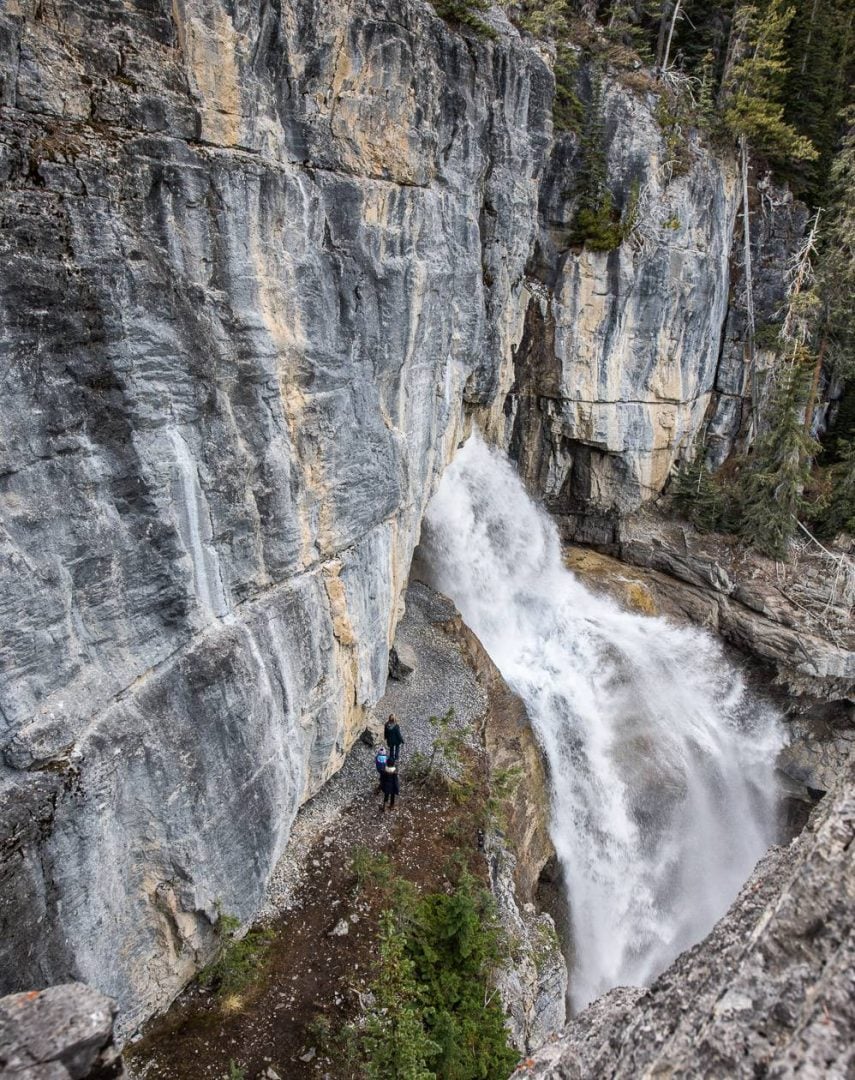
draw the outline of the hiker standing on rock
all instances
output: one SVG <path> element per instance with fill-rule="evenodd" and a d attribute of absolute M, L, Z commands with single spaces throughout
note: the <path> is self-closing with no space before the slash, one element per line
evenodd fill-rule
<path fill-rule="evenodd" d="M 394 714 L 390 714 L 388 719 L 384 727 L 384 738 L 386 743 L 389 748 L 389 763 L 394 764 L 398 761 L 400 753 L 400 749 L 404 742 L 397 719 Z"/>
<path fill-rule="evenodd" d="M 387 803 L 389 803 L 389 809 L 393 811 L 396 797 L 400 792 L 397 770 L 395 764 L 387 764 L 381 776 L 380 780 L 381 786 L 384 796 L 383 805 L 379 808 L 381 813 L 385 811 Z"/>

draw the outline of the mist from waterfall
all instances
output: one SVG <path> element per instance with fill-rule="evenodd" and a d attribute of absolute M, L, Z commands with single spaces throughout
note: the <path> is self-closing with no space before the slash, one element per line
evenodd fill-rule
<path fill-rule="evenodd" d="M 775 711 L 748 695 L 738 671 L 727 661 L 717 640 L 703 631 L 622 610 L 615 602 L 587 590 L 563 564 L 556 527 L 530 499 L 510 464 L 473 435 L 449 467 L 427 512 L 422 548 L 436 588 L 452 598 L 508 682 L 524 700 L 549 763 L 552 789 L 552 836 L 565 878 L 573 940 L 570 1002 L 575 1012 L 614 985 L 646 985 L 682 951 L 703 937 L 726 910 L 757 861 L 774 840 L 775 800 L 774 760 L 783 738 Z"/>

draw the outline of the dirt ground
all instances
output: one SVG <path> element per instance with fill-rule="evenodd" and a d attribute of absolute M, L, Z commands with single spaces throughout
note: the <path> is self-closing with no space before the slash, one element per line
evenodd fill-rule
<path fill-rule="evenodd" d="M 373 768 L 373 750 L 357 744 L 340 774 L 300 813 L 294 832 L 298 863 L 297 884 L 267 905 L 264 923 L 274 931 L 268 958 L 252 987 L 239 997 L 221 998 L 193 983 L 164 1015 L 149 1022 L 140 1039 L 125 1049 L 125 1057 L 133 1080 L 218 1080 L 229 1077 L 275 1080 L 348 1080 L 353 1075 L 326 1058 L 316 1031 L 319 1020 L 335 1032 L 360 1012 L 358 995 L 371 981 L 381 913 L 389 905 L 386 895 L 374 885 L 359 886 L 351 862 L 359 847 L 388 856 L 395 874 L 430 892 L 448 886 L 449 857 L 459 853 L 476 876 L 487 882 L 487 865 L 477 843 L 486 799 L 486 756 L 477 735 L 488 701 L 459 645 L 444 629 L 449 613 L 447 603 L 425 589 L 411 591 L 407 613 L 399 634 L 417 655 L 417 670 L 404 682 L 392 683 L 377 710 L 396 711 L 406 738 L 402 762 L 401 795 L 394 810 L 381 813 Z M 442 714 L 450 706 L 455 707 L 456 723 L 470 734 L 466 756 L 471 788 L 462 802 L 440 778 L 419 784 L 408 778 L 408 762 L 417 752 L 428 753 L 436 733 L 426 717 Z M 294 875 L 293 855 L 282 860 L 286 879 Z M 346 925 L 347 933 L 332 933 Z"/>
<path fill-rule="evenodd" d="M 370 884 L 360 889 L 350 861 L 357 846 L 390 856 L 396 874 L 431 892 L 449 885 L 445 872 L 452 850 L 466 855 L 472 872 L 485 879 L 485 862 L 478 850 L 479 807 L 484 801 L 475 794 L 465 805 L 456 805 L 441 782 L 429 782 L 422 786 L 408 785 L 393 812 L 379 813 L 380 798 L 367 789 L 364 800 L 347 808 L 338 823 L 311 849 L 306 880 L 298 889 L 295 908 L 271 924 L 275 935 L 267 964 L 257 984 L 239 999 L 222 999 L 195 986 L 186 991 L 167 1014 L 149 1025 L 142 1040 L 125 1053 L 135 1076 L 161 1080 L 195 1080 L 228 1077 L 230 1063 L 244 1070 L 247 1080 L 265 1076 L 270 1068 L 282 1079 L 349 1076 L 320 1053 L 313 1028 L 321 1017 L 336 1030 L 359 1013 L 358 992 L 366 989 L 374 959 L 380 914 L 387 902 L 382 892 Z M 344 920 L 349 930 L 343 936 L 332 933 Z"/>

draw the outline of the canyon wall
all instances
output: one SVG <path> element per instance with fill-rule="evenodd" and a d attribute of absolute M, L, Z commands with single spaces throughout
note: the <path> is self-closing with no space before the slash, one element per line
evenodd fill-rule
<path fill-rule="evenodd" d="M 851 1077 L 855 1056 L 851 1035 L 855 1014 L 853 987 L 855 944 L 851 931 L 852 904 L 855 899 L 855 864 L 850 853 L 855 834 L 855 759 L 850 759 L 803 832 L 789 847 L 773 849 L 760 863 L 727 914 L 701 943 L 683 953 L 648 989 L 620 987 L 607 993 L 572 1022 L 558 1040 L 541 1050 L 514 1075 L 522 1080 L 581 1080 L 588 1077 L 636 1078 L 641 1077 Z"/>
<path fill-rule="evenodd" d="M 0 405 L 0 992 L 81 978 L 120 1001 L 122 1032 L 168 1001 L 211 952 L 218 913 L 253 914 L 297 808 L 337 767 L 384 687 L 388 655 L 423 511 L 438 478 L 472 421 L 507 444 L 550 507 L 593 535 L 661 489 L 673 458 L 701 424 L 714 388 L 727 303 L 736 200 L 734 169 L 688 136 L 688 169 L 673 170 L 653 93 L 606 79 L 604 97 L 610 182 L 622 203 L 637 189 L 641 224 L 621 248 L 605 254 L 573 249 L 567 239 L 581 154 L 575 135 L 552 140 L 549 60 L 493 11 L 496 39 L 461 33 L 440 20 L 426 0 L 51 0 L 8 0 L 0 16 L 0 356 L 4 392 Z"/>
<path fill-rule="evenodd" d="M 579 201 L 579 181 L 587 164 L 580 137 L 565 134 L 555 141 L 542 183 L 538 243 L 531 265 L 532 297 L 527 310 L 525 336 L 516 357 L 516 378 L 507 411 L 512 428 L 511 447 L 530 488 L 539 492 L 568 535 L 581 539 L 607 539 L 613 521 L 661 492 L 675 458 L 687 450 L 701 427 L 716 384 L 722 330 L 728 313 L 730 252 L 739 191 L 733 161 L 711 157 L 687 131 L 678 162 L 658 119 L 657 97 L 650 93 L 629 93 L 619 81 L 608 80 L 601 91 L 608 178 L 630 232 L 626 241 L 612 251 L 594 251 L 574 245 L 571 226 Z"/>
<path fill-rule="evenodd" d="M 4 991 L 79 978 L 119 999 L 125 1030 L 173 995 L 209 954 L 218 911 L 251 916 L 299 805 L 336 769 L 384 687 L 391 640 L 425 502 L 464 430 L 466 408 L 506 390 L 524 268 L 534 237 L 539 174 L 549 141 L 551 80 L 547 67 L 508 27 L 497 44 L 464 39 L 422 3 L 324 0 L 103 3 L 7 3 L 0 19 L 3 76 L 0 121 L 3 399 L 0 404 L 2 837 L 0 967 Z"/>

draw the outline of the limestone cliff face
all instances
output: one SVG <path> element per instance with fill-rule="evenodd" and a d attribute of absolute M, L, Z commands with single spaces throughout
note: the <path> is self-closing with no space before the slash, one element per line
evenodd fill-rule
<path fill-rule="evenodd" d="M 298 805 L 337 767 L 385 683 L 388 650 L 425 502 L 464 430 L 466 409 L 507 390 L 524 266 L 533 242 L 540 171 L 549 138 L 551 78 L 543 61 L 506 26 L 498 43 L 463 39 L 418 0 L 164 1 L 131 4 L 13 0 L 0 14 L 2 231 L 0 459 L 2 675 L 0 679 L 3 991 L 80 977 L 120 1000 L 124 1030 L 173 995 L 206 956 L 218 910 L 248 917 L 256 907 Z"/>
<path fill-rule="evenodd" d="M 387 658 L 423 510 L 439 475 L 473 419 L 510 447 L 551 508 L 593 528 L 659 491 L 676 450 L 701 422 L 713 387 L 727 300 L 735 198 L 733 169 L 691 144 L 689 173 L 673 176 L 652 97 L 606 81 L 607 150 L 612 185 L 623 201 L 638 180 L 640 227 L 620 250 L 605 255 L 571 250 L 566 238 L 579 151 L 571 135 L 551 144 L 551 77 L 546 60 L 495 11 L 496 41 L 460 34 L 438 19 L 427 0 L 52 0 L 8 0 L 0 13 L 0 512 L 0 992 L 82 978 L 120 1001 L 123 1031 L 170 998 L 208 956 L 218 910 L 248 918 L 286 841 L 295 810 L 336 769 L 385 683 Z"/>
<path fill-rule="evenodd" d="M 758 384 L 762 388 L 776 355 L 771 348 L 787 297 L 787 266 L 805 231 L 808 217 L 807 207 L 793 198 L 792 193 L 773 184 L 768 176 L 761 176 L 752 190 L 749 209 L 752 271 L 752 289 L 757 331 L 756 365 Z M 746 338 L 748 329 L 741 213 L 733 248 L 731 300 L 721 338 L 719 359 L 705 433 L 708 460 L 713 467 L 720 466 L 736 446 L 744 449 L 751 394 L 750 366 L 746 361 Z"/>
<path fill-rule="evenodd" d="M 661 492 L 675 458 L 687 449 L 703 423 L 716 383 L 722 332 L 728 312 L 730 252 L 738 198 L 735 168 L 730 160 L 713 158 L 688 134 L 679 163 L 657 117 L 658 97 L 630 93 L 617 82 L 606 82 L 602 96 L 609 184 L 626 221 L 633 223 L 628 240 L 611 252 L 596 252 L 571 245 L 571 225 L 578 203 L 579 175 L 585 164 L 579 137 L 566 134 L 556 141 L 546 169 L 542 190 L 537 254 L 530 267 L 532 277 L 524 340 L 517 355 L 516 380 L 507 410 L 512 418 L 512 449 L 531 485 L 542 493 L 548 507 L 562 518 L 567 534 L 600 540 L 616 518 Z"/>

